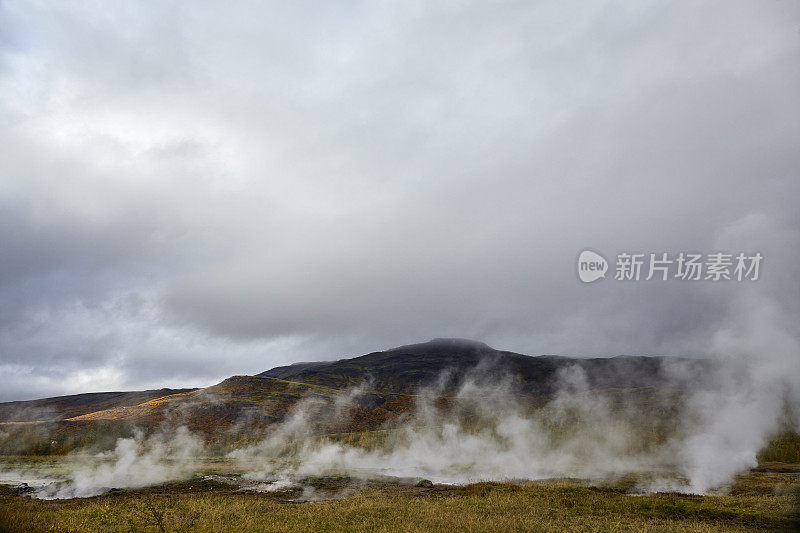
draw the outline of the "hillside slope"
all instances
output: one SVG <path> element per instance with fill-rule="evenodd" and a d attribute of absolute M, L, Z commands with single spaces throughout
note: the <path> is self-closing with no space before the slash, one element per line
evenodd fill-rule
<path fill-rule="evenodd" d="M 157 390 L 89 393 L 54 397 L 27 401 L 0 402 L 0 422 L 51 422 L 74 417 L 98 411 L 128 406 L 135 406 L 147 401 L 175 394 L 193 391 L 198 389 L 172 389 L 165 388 Z"/>
<path fill-rule="evenodd" d="M 403 346 L 381 352 L 375 352 L 358 357 L 331 362 L 302 363 L 274 368 L 257 375 L 344 389 L 369 379 L 375 390 L 411 393 L 421 386 L 435 382 L 445 372 L 449 372 L 454 386 L 463 381 L 467 374 L 476 378 L 508 375 L 517 377 L 522 392 L 538 395 L 551 395 L 557 385 L 557 373 L 568 367 L 575 366 L 584 369 L 590 388 L 618 388 L 622 389 L 687 385 L 675 379 L 667 366 L 674 364 L 680 364 L 701 370 L 709 365 L 706 361 L 672 357 L 619 356 L 610 358 L 575 358 L 555 356 L 531 356 L 505 351 L 496 350 L 483 343 L 461 339 L 435 339 L 428 342 Z"/>
<path fill-rule="evenodd" d="M 666 389 L 678 391 L 692 383 L 674 379 L 671 370 L 673 364 L 688 366 L 691 370 L 683 375 L 702 376 L 708 361 L 672 358 L 627 356 L 585 359 L 553 356 L 530 356 L 494 349 L 482 343 L 460 339 L 435 339 L 431 341 L 329 362 L 301 363 L 275 368 L 254 376 L 234 376 L 207 388 L 116 393 L 96 393 L 0 404 L 0 454 L 35 453 L 62 453 L 103 440 L 104 446 L 112 445 L 116 437 L 130 435 L 135 426 L 151 430 L 182 425 L 206 437 L 207 442 L 228 446 L 260 438 L 271 424 L 283 420 L 297 403 L 304 400 L 316 402 L 320 420 L 327 419 L 314 430 L 324 434 L 368 431 L 390 427 L 414 407 L 420 388 L 438 383 L 437 395 L 445 402 L 467 378 L 491 385 L 503 379 L 511 380 L 521 401 L 532 408 L 543 404 L 559 388 L 559 373 L 569 367 L 583 368 L 589 388 L 602 390 L 621 400 L 634 396 L 643 403 Z M 336 409 L 337 400 L 358 384 L 363 388 L 347 411 L 347 416 L 325 417 L 324 413 Z"/>

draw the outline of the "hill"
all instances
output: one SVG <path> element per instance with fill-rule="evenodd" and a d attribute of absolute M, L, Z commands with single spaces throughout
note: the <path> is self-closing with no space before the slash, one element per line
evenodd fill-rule
<path fill-rule="evenodd" d="M 483 343 L 464 339 L 434 339 L 428 342 L 403 346 L 384 351 L 332 362 L 301 363 L 274 368 L 257 375 L 344 389 L 370 379 L 373 388 L 382 391 L 413 393 L 421 386 L 434 382 L 445 372 L 450 372 L 453 385 L 458 385 L 468 373 L 474 377 L 481 377 L 480 363 L 483 368 L 483 376 L 509 375 L 518 378 L 521 391 L 530 394 L 549 396 L 557 385 L 556 374 L 568 366 L 577 366 L 585 371 L 590 388 L 614 388 L 624 389 L 648 387 L 661 387 L 675 382 L 666 367 L 665 362 L 679 362 L 699 368 L 708 366 L 706 361 L 672 357 L 619 356 L 608 358 L 576 358 L 556 356 L 530 356 L 512 352 L 497 350 Z"/>
<path fill-rule="evenodd" d="M 206 441 L 226 448 L 260 439 L 269 425 L 284 420 L 294 405 L 305 399 L 312 399 L 329 411 L 349 388 L 361 384 L 364 390 L 344 417 L 316 425 L 315 431 L 326 434 L 368 431 L 389 427 L 405 413 L 413 409 L 419 388 L 435 383 L 442 385 L 438 393 L 444 401 L 468 378 L 490 381 L 510 376 L 525 403 L 532 406 L 540 405 L 556 391 L 559 371 L 571 366 L 583 369 L 590 388 L 611 392 L 621 398 L 633 394 L 645 399 L 660 391 L 688 386 L 686 382 L 674 381 L 667 364 L 678 361 L 695 369 L 690 375 L 697 376 L 709 365 L 706 361 L 660 357 L 622 356 L 610 358 L 576 358 L 553 356 L 531 356 L 495 349 L 483 343 L 461 339 L 435 339 L 431 341 L 334 361 L 303 363 L 273 368 L 254 376 L 234 376 L 210 387 L 199 389 L 165 389 L 150 391 L 83 394 L 23 402 L 0 403 L 0 453 L 64 453 L 74 448 L 101 443 L 101 447 L 112 446 L 116 437 L 130 435 L 135 427 L 153 430 L 166 424 L 183 425 L 206 437 Z"/>
<path fill-rule="evenodd" d="M 165 388 L 157 390 L 89 393 L 54 397 L 27 401 L 0 402 L 0 422 L 51 422 L 99 411 L 126 406 L 134 406 L 150 400 L 174 394 L 193 391 L 198 389 L 172 389 Z"/>

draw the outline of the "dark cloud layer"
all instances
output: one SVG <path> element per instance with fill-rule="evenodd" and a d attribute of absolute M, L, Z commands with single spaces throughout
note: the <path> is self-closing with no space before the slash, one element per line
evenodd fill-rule
<path fill-rule="evenodd" d="M 440 336 L 473 337 L 502 348 L 531 353 L 606 355 L 622 353 L 703 354 L 737 300 L 752 292 L 774 301 L 790 316 L 798 311 L 800 157 L 800 8 L 796 2 L 592 2 L 567 7 L 563 2 L 456 3 L 236 4 L 131 3 L 110 10 L 94 4 L 35 4 L 7 1 L 0 3 L 0 337 L 1 401 L 89 390 L 208 384 L 226 375 L 255 372 L 298 359 L 330 359 Z M 765 258 L 762 280 L 752 284 L 578 282 L 573 268 L 578 251 L 588 246 L 611 257 L 621 251 L 761 251 Z"/>

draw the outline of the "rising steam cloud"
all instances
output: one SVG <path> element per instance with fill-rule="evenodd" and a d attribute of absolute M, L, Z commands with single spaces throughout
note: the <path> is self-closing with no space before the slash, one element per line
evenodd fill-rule
<path fill-rule="evenodd" d="M 701 493 L 727 482 L 736 474 L 757 465 L 756 455 L 768 442 L 769 437 L 782 428 L 800 430 L 800 337 L 797 331 L 797 320 L 771 302 L 754 298 L 745 298 L 739 301 L 729 326 L 717 332 L 713 340 L 713 353 L 720 361 L 706 388 L 695 392 L 689 399 L 684 422 L 690 435 L 677 445 L 677 456 L 682 473 L 690 480 L 689 491 Z"/>
<path fill-rule="evenodd" d="M 103 493 L 112 488 L 137 488 L 182 478 L 191 474 L 195 464 L 194 460 L 202 454 L 202 440 L 189 432 L 186 427 L 182 426 L 173 431 L 162 431 L 145 438 L 143 431 L 137 431 L 134 437 L 118 439 L 114 450 L 102 455 L 100 463 L 75 470 L 69 483 L 54 483 L 43 486 L 35 495 L 45 499 L 87 497 Z"/>

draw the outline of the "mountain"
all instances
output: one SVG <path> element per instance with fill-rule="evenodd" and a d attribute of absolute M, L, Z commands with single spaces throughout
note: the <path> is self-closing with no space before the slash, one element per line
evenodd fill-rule
<path fill-rule="evenodd" d="M 551 395 L 557 385 L 557 372 L 573 365 L 584 370 L 591 388 L 624 388 L 661 387 L 672 380 L 665 365 L 666 361 L 698 366 L 706 364 L 702 361 L 671 357 L 620 356 L 609 358 L 575 358 L 556 356 L 530 356 L 512 352 L 496 350 L 483 343 L 464 339 L 446 339 L 438 338 L 428 342 L 403 346 L 380 352 L 375 352 L 358 357 L 330 362 L 301 363 L 273 368 L 257 375 L 336 388 L 345 388 L 369 380 L 375 390 L 411 393 L 419 387 L 436 381 L 443 372 L 451 372 L 453 384 L 458 385 L 469 373 L 474 377 L 505 374 L 515 376 L 519 379 L 521 391 L 531 394 Z"/>
<path fill-rule="evenodd" d="M 198 389 L 172 389 L 164 388 L 157 390 L 114 392 L 87 393 L 25 401 L 14 401 L 0 403 L 0 422 L 15 422 L 57 421 L 99 411 L 126 406 L 134 406 L 155 399 L 175 394 L 193 391 Z"/>
<path fill-rule="evenodd" d="M 648 396 L 666 388 L 678 390 L 692 383 L 673 379 L 670 370 L 672 363 L 690 367 L 683 375 L 702 376 L 707 361 L 661 357 L 623 356 L 608 358 L 575 358 L 555 356 L 530 356 L 495 349 L 483 343 L 462 339 L 434 339 L 428 342 L 408 345 L 336 361 L 301 363 L 273 368 L 254 376 L 234 376 L 210 387 L 199 389 L 166 389 L 150 391 L 81 394 L 30 401 L 0 403 L 0 454 L 35 453 L 64 453 L 86 445 L 111 447 L 116 437 L 130 435 L 135 426 L 153 430 L 166 424 L 184 425 L 222 447 L 242 444 L 260 438 L 271 424 L 283 420 L 294 405 L 308 398 L 330 407 L 352 386 L 362 385 L 362 393 L 342 421 L 320 425 L 317 429 L 324 434 L 374 430 L 391 425 L 414 407 L 417 391 L 427 385 L 438 384 L 443 399 L 452 394 L 467 378 L 490 383 L 511 375 L 517 390 L 532 407 L 545 401 L 557 390 L 559 372 L 575 366 L 584 371 L 589 388 L 609 390 L 616 395 L 638 394 Z"/>

